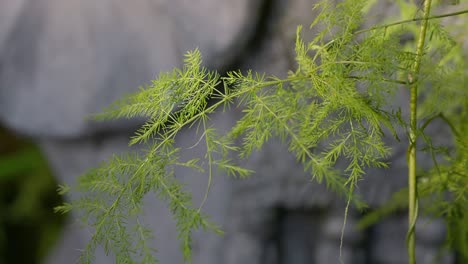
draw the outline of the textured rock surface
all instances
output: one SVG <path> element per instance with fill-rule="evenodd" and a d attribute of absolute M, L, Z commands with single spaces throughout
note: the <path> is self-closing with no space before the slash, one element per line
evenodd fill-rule
<path fill-rule="evenodd" d="M 126 151 L 128 137 L 139 121 L 122 121 L 100 124 L 85 121 L 85 117 L 151 79 L 159 72 L 179 66 L 184 51 L 199 46 L 208 66 L 224 69 L 235 62 L 239 67 L 281 76 L 295 66 L 293 47 L 297 24 L 310 24 L 314 15 L 312 8 L 316 1 L 302 0 L 281 1 L 177 0 L 139 0 L 130 2 L 122 0 L 34 0 L 5 0 L 0 11 L 0 121 L 39 140 L 60 180 L 72 184 L 76 177 L 114 153 Z M 214 264 L 219 263 L 273 264 L 338 263 L 344 203 L 323 186 L 311 181 L 294 159 L 279 142 L 272 140 L 262 151 L 254 153 L 245 165 L 257 171 L 253 178 L 242 181 L 231 181 L 223 175 L 217 175 L 205 211 L 227 231 L 224 237 L 197 232 L 194 241 L 194 263 Z M 397 215 L 364 232 L 353 228 L 360 214 L 356 212 L 349 213 L 341 257 L 348 263 L 375 263 L 394 264 L 405 263 L 405 249 L 406 215 Z M 382 204 L 393 191 L 406 184 L 406 147 L 389 140 L 395 146 L 390 161 L 393 169 L 386 171 L 369 171 L 369 177 L 361 183 L 360 190 L 373 207 Z M 155 230 L 156 242 L 161 263 L 182 263 L 181 257 L 175 236 L 174 225 L 165 206 L 149 196 L 145 219 Z M 78 229 L 75 223 L 71 222 L 56 249 L 46 263 L 72 263 L 88 238 L 88 234 Z M 420 240 L 418 255 L 422 263 L 430 263 L 442 241 L 444 226 L 437 221 L 417 230 Z M 206 189 L 206 176 L 179 170 L 177 176 L 185 179 L 198 203 Z M 227 129 L 240 114 L 237 108 L 227 113 L 214 115 L 213 120 L 218 128 Z M 179 138 L 180 147 L 190 146 L 198 140 L 193 131 L 184 131 Z M 188 157 L 203 155 L 202 146 L 183 152 Z M 95 263 L 115 263 L 101 251 Z M 392 9 L 385 1 L 375 9 L 384 12 Z M 407 94 L 403 90 L 399 95 L 400 104 L 407 101 Z M 307 40 L 314 36 L 314 30 L 303 30 Z M 437 263 L 452 263 L 449 256 Z M 444 135 L 435 125 L 432 133 Z M 406 132 L 400 131 L 403 139 Z"/>
<path fill-rule="evenodd" d="M 5 39 L 8 37 L 18 18 L 20 13 L 24 6 L 27 1 L 25 0 L 5 0 L 1 2 L 2 7 L 0 10 L 0 58 L 3 51 L 3 44 L 5 43 Z"/>
<path fill-rule="evenodd" d="M 0 120 L 22 133 L 43 137 L 77 137 L 104 129 L 128 129 L 129 122 L 122 121 L 104 124 L 86 122 L 85 117 L 100 110 L 105 106 L 151 80 L 161 71 L 167 71 L 181 64 L 182 56 L 187 50 L 199 47 L 206 58 L 206 65 L 226 66 L 241 50 L 251 35 L 252 25 L 256 19 L 260 1 L 215 1 L 209 0 L 190 2 L 185 1 L 145 0 L 129 1 L 56 0 L 18 1 L 7 0 L 5 6 L 2 1 L 0 36 Z"/>

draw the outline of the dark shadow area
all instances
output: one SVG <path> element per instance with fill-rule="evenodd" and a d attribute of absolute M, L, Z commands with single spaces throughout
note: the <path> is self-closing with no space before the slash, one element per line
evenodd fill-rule
<path fill-rule="evenodd" d="M 57 193 L 57 183 L 37 146 L 26 140 L 18 138 L 15 134 L 0 127 L 0 263 L 31 264 L 41 263 L 55 241 L 61 230 L 65 217 L 61 215 L 54 213 L 53 208 L 62 203 L 62 199 Z"/>
<path fill-rule="evenodd" d="M 282 208 L 277 208 L 275 213 L 276 215 L 276 220 L 272 226 L 271 238 L 267 241 L 264 256 L 262 263 L 287 264 L 312 264 L 316 263 L 317 247 L 320 242 L 319 238 L 322 236 L 321 226 L 325 219 L 321 216 L 325 216 L 325 211 L 318 209 L 301 209 L 293 210 Z"/>

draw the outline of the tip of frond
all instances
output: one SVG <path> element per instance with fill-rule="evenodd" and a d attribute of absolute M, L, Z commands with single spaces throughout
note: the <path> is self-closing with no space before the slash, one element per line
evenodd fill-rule
<path fill-rule="evenodd" d="M 184 63 L 189 65 L 193 65 L 200 64 L 202 60 L 201 57 L 201 53 L 199 49 L 198 48 L 194 48 L 196 49 L 189 51 L 184 54 Z"/>
<path fill-rule="evenodd" d="M 69 192 L 71 188 L 67 185 L 65 184 L 63 185 L 58 185 L 57 190 L 57 191 L 59 195 L 63 195 Z"/>
<path fill-rule="evenodd" d="M 54 212 L 57 213 L 65 214 L 72 210 L 72 205 L 69 203 L 65 203 L 59 206 L 54 207 Z"/>

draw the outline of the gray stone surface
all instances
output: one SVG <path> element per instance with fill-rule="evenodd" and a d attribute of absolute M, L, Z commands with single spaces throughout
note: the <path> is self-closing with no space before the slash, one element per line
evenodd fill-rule
<path fill-rule="evenodd" d="M 5 40 L 9 35 L 12 29 L 17 21 L 19 14 L 23 8 L 27 0 L 3 0 L 1 3 L 2 7 L 0 10 L 0 58 L 3 51 L 3 45 L 5 42 Z"/>
<path fill-rule="evenodd" d="M 110 103 L 153 79 L 160 71 L 167 71 L 181 64 L 183 53 L 198 46 L 206 58 L 206 65 L 226 66 L 237 56 L 253 33 L 251 29 L 256 20 L 260 1 L 228 1 L 211 1 L 145 0 L 128 1 L 118 0 L 111 1 L 77 0 L 44 0 L 24 1 L 8 0 L 1 6 L 0 48 L 0 120 L 20 132 L 37 137 L 77 137 L 106 129 L 123 130 L 136 121 L 123 121 L 101 124 L 87 121 L 84 117 L 101 110 Z"/>

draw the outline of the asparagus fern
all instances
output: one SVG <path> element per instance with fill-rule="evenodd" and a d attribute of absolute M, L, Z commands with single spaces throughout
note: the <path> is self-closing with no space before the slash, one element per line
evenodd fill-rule
<path fill-rule="evenodd" d="M 176 221 L 182 251 L 187 262 L 191 260 L 191 234 L 194 229 L 207 228 L 217 232 L 221 232 L 201 211 L 208 194 L 212 178 L 217 170 L 224 170 L 228 175 L 242 178 L 254 173 L 236 164 L 232 154 L 244 159 L 273 137 L 278 137 L 296 157 L 312 180 L 325 183 L 352 204 L 362 208 L 366 205 L 355 191 L 357 184 L 365 175 L 368 167 L 386 168 L 390 148 L 383 140 L 390 136 L 399 140 L 395 129 L 407 129 L 410 134 L 409 143 L 410 153 L 416 153 L 416 138 L 431 142 L 423 130 L 431 121 L 440 117 L 451 127 L 455 141 L 454 148 L 443 165 L 436 163 L 435 169 L 417 176 L 426 180 L 416 185 L 415 162 L 412 166 L 412 175 L 409 242 L 413 241 L 413 229 L 416 218 L 416 187 L 421 198 L 438 198 L 429 209 L 445 219 L 456 228 L 449 229 L 449 242 L 461 252 L 467 253 L 468 231 L 463 223 L 467 218 L 467 115 L 467 90 L 462 87 L 467 74 L 460 56 L 461 49 L 425 8 L 423 17 L 366 29 L 359 28 L 364 21 L 363 10 L 368 8 L 364 0 L 345 0 L 334 6 L 327 0 L 316 6 L 322 10 L 310 26 L 322 29 L 311 42 L 304 42 L 301 35 L 302 27 L 298 28 L 295 48 L 297 67 L 284 78 L 251 72 L 233 71 L 223 76 L 202 66 L 201 54 L 197 49 L 186 54 L 184 68 L 160 75 L 149 85 L 113 104 L 95 118 L 102 119 L 145 117 L 147 121 L 130 140 L 130 145 L 141 144 L 146 150 L 116 157 L 80 177 L 76 190 L 84 196 L 56 209 L 62 212 L 77 210 L 82 213 L 84 222 L 94 229 L 92 239 L 82 256 L 82 263 L 91 263 L 96 245 L 101 244 L 122 263 L 156 263 L 155 250 L 147 244 L 152 238 L 151 233 L 140 221 L 142 199 L 149 193 L 156 193 L 160 199 L 166 202 Z M 179 166 L 206 172 L 209 176 L 206 196 L 200 205 L 193 204 L 190 193 L 174 175 L 174 169 Z M 205 160 L 181 160 L 174 144 L 177 134 L 183 129 L 197 129 L 199 137 L 193 143 L 206 145 Z M 227 134 L 221 135 L 210 122 L 210 114 L 216 111 L 223 111 L 233 107 L 242 109 L 243 115 Z M 430 32 L 429 45 L 420 42 L 417 50 L 409 50 L 407 44 L 401 43 L 401 35 L 410 31 L 412 24 L 418 21 Z M 412 112 L 410 120 L 404 120 L 394 102 L 397 91 L 408 88 L 412 90 L 412 103 L 420 102 L 421 110 Z M 428 143 L 428 149 L 435 151 L 435 147 Z M 69 187 L 62 187 L 61 191 L 66 192 Z M 414 86 L 422 90 L 419 94 Z"/>

